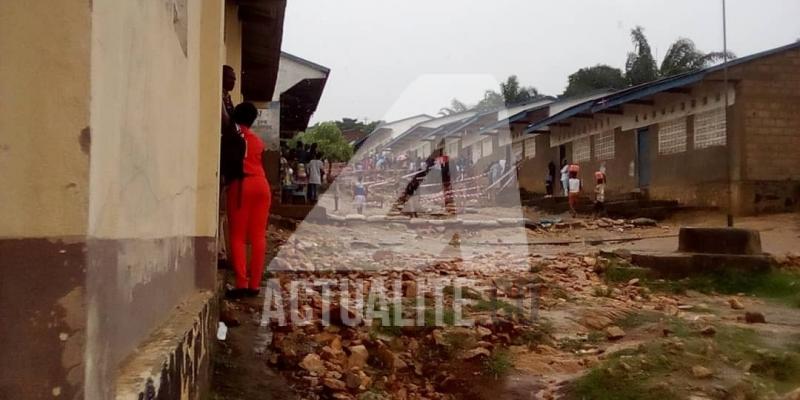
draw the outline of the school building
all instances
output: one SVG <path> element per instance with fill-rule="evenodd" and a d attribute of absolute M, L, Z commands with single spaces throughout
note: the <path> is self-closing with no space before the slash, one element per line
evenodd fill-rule
<path fill-rule="evenodd" d="M 524 130 L 525 143 L 532 142 L 536 150 L 535 156 L 522 162 L 519 179 L 521 188 L 533 192 L 544 193 L 544 177 L 549 162 L 559 165 L 564 158 L 581 166 L 580 178 L 589 185 L 595 172 L 603 162 L 607 170 L 609 195 L 640 192 L 652 199 L 675 200 L 690 206 L 730 208 L 738 215 L 795 210 L 800 200 L 800 147 L 800 43 L 794 43 L 698 71 L 666 78 L 597 97 L 579 103 L 526 126 Z"/>

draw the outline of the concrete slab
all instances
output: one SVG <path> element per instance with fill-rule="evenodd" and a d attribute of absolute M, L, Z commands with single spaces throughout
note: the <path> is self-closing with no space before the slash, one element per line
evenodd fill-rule
<path fill-rule="evenodd" d="M 737 228 L 705 228 L 683 227 L 679 233 L 679 251 L 690 253 L 726 254 L 737 255 L 758 255 L 763 254 L 759 232 L 754 230 Z"/>

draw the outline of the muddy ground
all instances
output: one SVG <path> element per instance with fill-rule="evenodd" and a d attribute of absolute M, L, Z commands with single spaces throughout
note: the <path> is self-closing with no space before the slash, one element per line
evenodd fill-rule
<path fill-rule="evenodd" d="M 800 244 L 800 219 L 794 214 L 737 220 L 737 225 L 761 230 L 764 249 L 776 255 L 780 265 L 765 276 L 702 276 L 676 281 L 664 281 L 628 262 L 630 250 L 675 250 L 680 225 L 721 225 L 724 216 L 708 214 L 682 215 L 654 226 L 636 227 L 623 220 L 603 223 L 587 219 L 571 220 L 565 216 L 542 216 L 525 213 L 527 218 L 560 218 L 560 224 L 542 228 L 498 227 L 490 229 L 452 229 L 440 226 L 409 226 L 399 223 L 336 225 L 303 223 L 298 227 L 276 220 L 269 226 L 270 278 L 279 279 L 281 292 L 288 297 L 290 281 L 323 277 L 355 285 L 380 279 L 399 282 L 403 317 L 422 315 L 423 326 L 396 327 L 392 318 L 384 327 L 380 318 L 353 327 L 336 319 L 326 326 L 319 322 L 323 288 L 315 287 L 304 298 L 313 310 L 314 321 L 307 324 L 262 323 L 263 298 L 222 302 L 225 320 L 239 322 L 218 345 L 214 365 L 214 399 L 662 399 L 795 399 L 800 385 Z M 438 322 L 432 313 L 438 292 L 446 311 L 460 305 L 464 317 L 475 322 L 469 327 L 457 326 L 453 313 L 444 312 Z M 464 288 L 426 286 L 419 283 L 434 278 L 460 278 Z M 333 311 L 358 314 L 359 309 L 333 301 Z"/>

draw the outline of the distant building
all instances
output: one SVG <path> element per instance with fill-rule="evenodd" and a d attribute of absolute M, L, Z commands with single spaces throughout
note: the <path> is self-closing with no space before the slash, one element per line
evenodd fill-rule
<path fill-rule="evenodd" d="M 525 132 L 537 149 L 535 156 L 523 163 L 520 171 L 522 187 L 530 191 L 544 192 L 544 172 L 548 162 L 558 163 L 564 159 L 581 165 L 581 178 L 588 182 L 600 163 L 604 162 L 607 169 L 609 193 L 643 192 L 653 199 L 677 200 L 684 205 L 728 208 L 730 196 L 735 214 L 752 214 L 762 212 L 796 210 L 800 199 L 800 116 L 800 42 L 727 62 L 729 85 L 724 87 L 724 66 L 720 65 L 647 83 L 581 102 L 527 126 Z"/>

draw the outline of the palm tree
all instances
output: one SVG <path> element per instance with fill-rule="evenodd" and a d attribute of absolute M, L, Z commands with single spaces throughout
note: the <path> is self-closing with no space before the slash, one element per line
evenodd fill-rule
<path fill-rule="evenodd" d="M 697 49 L 693 41 L 687 38 L 681 38 L 671 45 L 662 62 L 659 72 L 660 77 L 666 77 L 697 70 L 705 68 L 719 61 L 725 60 L 726 53 L 722 52 L 713 52 L 705 53 Z M 726 57 L 729 59 L 735 58 L 734 53 L 728 52 Z"/>
<path fill-rule="evenodd" d="M 465 104 L 457 99 L 452 98 L 450 107 L 444 107 L 439 110 L 439 115 L 446 116 L 456 114 L 467 111 L 470 107 Z"/>
<path fill-rule="evenodd" d="M 638 26 L 631 31 L 631 36 L 634 47 L 634 51 L 628 53 L 626 64 L 626 78 L 631 85 L 635 85 L 655 80 L 660 76 L 648 42 L 643 32 L 643 28 Z"/>
<path fill-rule="evenodd" d="M 697 49 L 693 41 L 687 38 L 680 38 L 670 46 L 658 69 L 642 27 L 638 26 L 631 31 L 632 41 L 635 47 L 633 52 L 629 53 L 626 65 L 626 78 L 631 85 L 649 82 L 661 78 L 698 70 L 705 68 L 717 62 L 725 59 L 726 54 L 722 52 L 715 52 L 705 53 Z M 736 58 L 735 54 L 728 52 L 727 59 Z"/>

